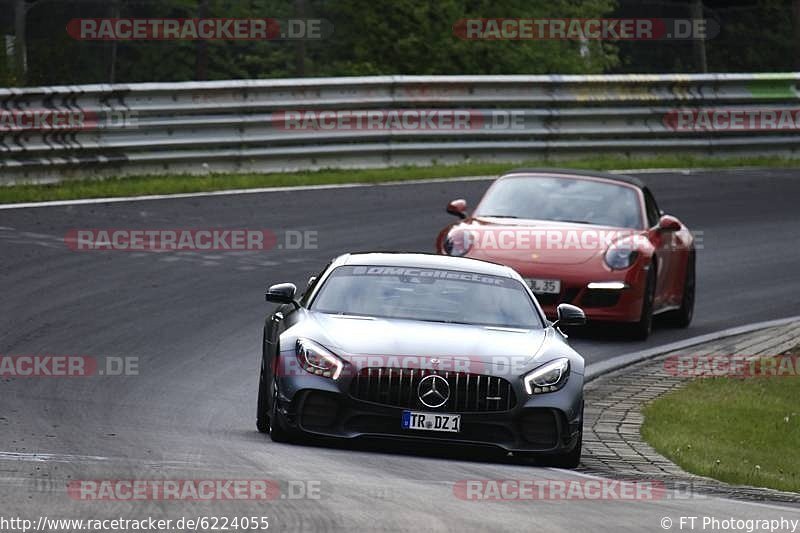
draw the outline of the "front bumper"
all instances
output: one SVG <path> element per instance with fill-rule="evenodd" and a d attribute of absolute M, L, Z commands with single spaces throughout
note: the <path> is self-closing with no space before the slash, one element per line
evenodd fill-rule
<path fill-rule="evenodd" d="M 596 321 L 635 322 L 640 319 L 647 274 L 645 269 L 636 265 L 624 271 L 611 271 L 607 269 L 587 269 L 585 265 L 535 265 L 517 269 L 523 278 L 558 279 L 562 282 L 560 294 L 535 294 L 549 320 L 555 319 L 557 306 L 562 303 L 577 305 L 583 309 L 588 319 Z M 620 289 L 597 288 L 589 288 L 590 283 L 608 283 L 615 282 L 625 287 Z"/>
<path fill-rule="evenodd" d="M 374 403 L 357 399 L 350 395 L 350 378 L 343 377 L 336 381 L 316 376 L 285 376 L 280 378 L 279 387 L 280 392 L 279 409 L 287 425 L 296 431 L 309 435 L 349 439 L 377 437 L 404 440 L 432 441 L 494 447 L 510 452 L 536 452 L 544 454 L 564 453 L 573 450 L 582 431 L 583 401 L 583 376 L 573 372 L 563 388 L 551 393 L 528 396 L 520 383 L 514 385 L 517 401 L 515 406 L 509 410 L 486 412 L 463 412 L 414 406 L 413 411 L 438 412 L 461 415 L 461 432 L 455 433 L 402 429 L 401 424 L 402 413 L 406 408 Z"/>

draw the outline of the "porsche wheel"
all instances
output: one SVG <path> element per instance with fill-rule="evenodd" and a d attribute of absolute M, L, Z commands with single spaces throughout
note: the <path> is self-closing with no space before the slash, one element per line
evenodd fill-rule
<path fill-rule="evenodd" d="M 656 279 L 656 272 L 655 263 L 652 263 L 648 271 L 647 279 L 644 293 L 640 319 L 631 326 L 631 337 L 637 340 L 646 340 L 652 331 L 653 319 L 653 305 L 655 293 Z"/>
<path fill-rule="evenodd" d="M 677 310 L 668 314 L 667 318 L 670 324 L 680 328 L 685 328 L 689 326 L 692 321 L 695 301 L 696 269 L 695 262 L 696 264 L 695 254 L 692 253 L 687 262 L 687 268 L 684 285 L 681 307 Z"/>

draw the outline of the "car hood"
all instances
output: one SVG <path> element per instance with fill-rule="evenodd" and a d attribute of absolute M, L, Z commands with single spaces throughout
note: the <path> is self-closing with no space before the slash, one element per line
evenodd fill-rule
<path fill-rule="evenodd" d="M 500 357 L 513 357 L 516 362 L 529 361 L 535 358 L 548 335 L 552 335 L 553 329 L 539 329 L 529 330 L 427 322 L 409 320 L 353 317 L 310 312 L 317 341 L 344 358 L 355 356 L 394 356 L 432 358 L 454 358 L 484 363 L 495 362 Z"/>
<path fill-rule="evenodd" d="M 467 255 L 470 257 L 503 263 L 520 262 L 524 263 L 533 261 L 544 264 L 561 264 L 565 265 L 586 263 L 594 258 L 601 258 L 610 243 L 642 232 L 637 230 L 605 226 L 526 219 L 506 219 L 486 217 L 479 217 L 464 222 L 453 227 L 450 232 L 469 231 L 473 245 Z"/>

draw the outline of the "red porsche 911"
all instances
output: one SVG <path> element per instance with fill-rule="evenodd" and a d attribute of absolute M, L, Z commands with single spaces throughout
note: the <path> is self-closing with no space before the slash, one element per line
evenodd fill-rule
<path fill-rule="evenodd" d="M 439 234 L 436 245 L 439 253 L 492 261 L 510 266 L 523 276 L 548 317 L 554 317 L 559 303 L 579 305 L 590 320 L 626 323 L 633 338 L 644 339 L 651 333 L 654 315 L 660 315 L 676 326 L 687 327 L 692 320 L 695 289 L 695 248 L 693 235 L 678 219 L 661 211 L 649 189 L 638 179 L 626 176 L 576 171 L 521 169 L 505 173 L 491 185 L 471 215 L 467 213 L 467 202 L 462 199 L 451 201 L 446 210 L 462 219 L 444 228 Z"/>

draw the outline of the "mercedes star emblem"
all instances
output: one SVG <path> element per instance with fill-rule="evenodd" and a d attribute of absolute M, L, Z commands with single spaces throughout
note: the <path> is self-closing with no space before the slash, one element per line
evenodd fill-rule
<path fill-rule="evenodd" d="M 437 408 L 442 406 L 448 401 L 450 394 L 450 387 L 448 381 L 444 378 L 438 375 L 433 374 L 425 377 L 421 380 L 418 386 L 418 396 L 423 405 L 430 408 Z"/>

